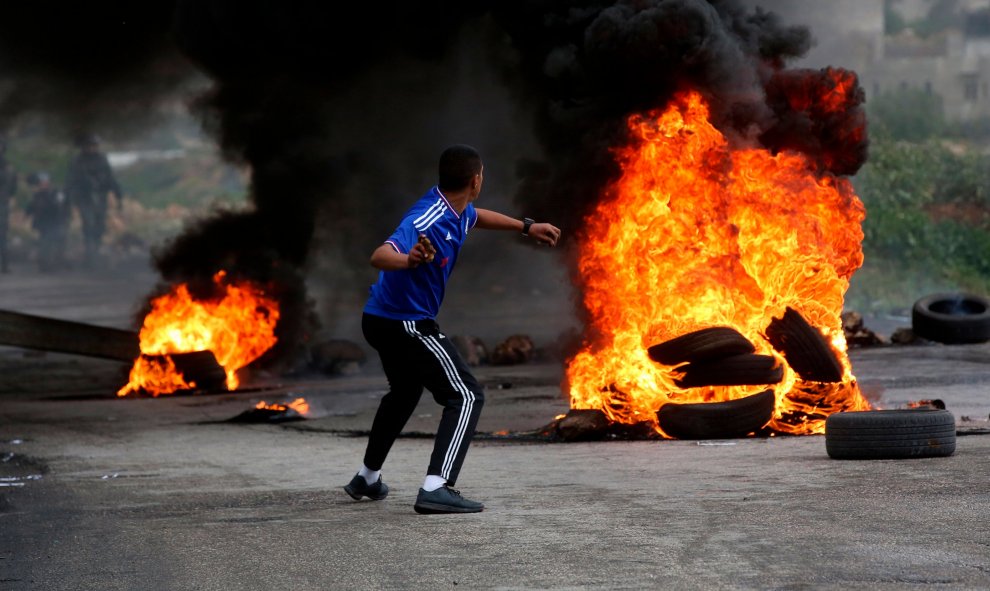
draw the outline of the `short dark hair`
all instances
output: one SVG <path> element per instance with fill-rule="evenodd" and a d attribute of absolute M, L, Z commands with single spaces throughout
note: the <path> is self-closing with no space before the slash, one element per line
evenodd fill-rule
<path fill-rule="evenodd" d="M 482 172 L 482 162 L 481 157 L 477 150 L 470 146 L 460 144 L 449 147 L 441 154 L 439 162 L 439 174 L 438 185 L 441 190 L 459 190 L 468 186 L 474 176 Z"/>

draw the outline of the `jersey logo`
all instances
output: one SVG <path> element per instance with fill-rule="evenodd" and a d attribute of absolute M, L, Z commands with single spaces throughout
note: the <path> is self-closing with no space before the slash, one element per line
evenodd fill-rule
<path fill-rule="evenodd" d="M 449 231 L 448 231 L 446 236 L 446 240 L 448 241 L 452 240 L 452 237 Z"/>
<path fill-rule="evenodd" d="M 440 265 L 441 268 L 446 266 L 449 261 L 449 257 L 444 257 L 441 262 Z"/>

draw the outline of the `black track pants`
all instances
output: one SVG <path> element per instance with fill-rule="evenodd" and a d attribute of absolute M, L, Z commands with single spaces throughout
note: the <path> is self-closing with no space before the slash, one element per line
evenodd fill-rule
<path fill-rule="evenodd" d="M 392 445 L 418 404 L 424 387 L 430 391 L 443 410 L 428 471 L 429 475 L 439 475 L 451 484 L 455 483 L 474 432 L 484 401 L 483 391 L 451 341 L 440 332 L 437 323 L 431 320 L 408 321 L 394 320 L 364 313 L 362 321 L 363 333 L 369 344 L 378 351 L 391 389 L 383 398 L 373 423 L 364 462 L 369 469 L 377 470 L 381 468 Z"/>

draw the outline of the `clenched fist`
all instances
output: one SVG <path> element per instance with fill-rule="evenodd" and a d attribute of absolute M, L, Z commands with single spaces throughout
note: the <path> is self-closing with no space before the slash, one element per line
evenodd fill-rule
<path fill-rule="evenodd" d="M 422 263 L 431 263 L 434 259 L 436 251 L 428 237 L 424 234 L 420 234 L 418 241 L 412 248 L 408 256 L 409 262 L 409 267 L 413 268 Z"/>
<path fill-rule="evenodd" d="M 551 246 L 555 246 L 561 235 L 561 230 L 552 224 L 546 223 L 534 223 L 530 228 L 528 234 L 539 242 Z"/>

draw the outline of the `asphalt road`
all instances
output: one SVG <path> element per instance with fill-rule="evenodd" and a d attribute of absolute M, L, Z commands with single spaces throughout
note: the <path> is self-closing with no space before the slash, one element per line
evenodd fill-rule
<path fill-rule="evenodd" d="M 680 441 L 551 444 L 492 436 L 479 438 L 471 448 L 458 486 L 466 496 L 486 502 L 483 514 L 423 517 L 411 509 L 429 457 L 438 410 L 427 394 L 408 426 L 409 436 L 399 440 L 383 472 L 392 494 L 383 502 L 354 502 L 340 490 L 360 463 L 366 430 L 385 385 L 371 363 L 363 373 L 341 378 L 260 376 L 248 391 L 234 394 L 124 400 L 113 398 L 126 368 L 115 362 L 0 350 L 0 589 L 452 589 L 456 588 L 545 589 L 990 589 L 990 437 L 980 434 L 990 427 L 990 345 L 883 348 L 853 352 L 853 369 L 875 403 L 893 408 L 921 398 L 942 398 L 964 432 L 950 458 L 876 461 L 830 461 L 821 436 L 696 442 Z M 479 429 L 487 434 L 534 430 L 567 408 L 559 392 L 560 366 L 544 364 L 478 370 L 489 396 Z M 283 424 L 236 424 L 226 421 L 261 400 L 287 400 L 301 395 L 311 402 L 313 419 Z M 109 309 L 97 315 L 125 318 Z"/>

